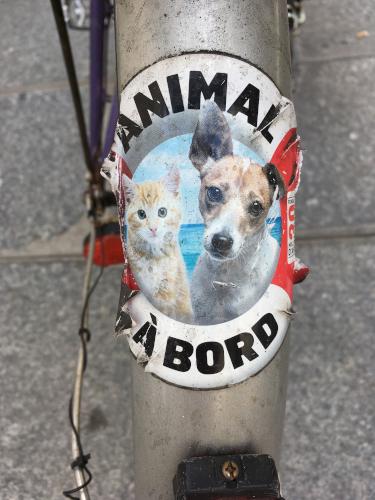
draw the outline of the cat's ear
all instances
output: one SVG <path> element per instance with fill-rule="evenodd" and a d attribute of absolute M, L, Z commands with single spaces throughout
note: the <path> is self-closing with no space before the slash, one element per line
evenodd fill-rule
<path fill-rule="evenodd" d="M 215 102 L 206 100 L 201 109 L 198 122 L 193 136 L 189 154 L 189 157 L 194 166 L 202 173 L 203 168 L 210 158 L 215 161 L 225 156 L 233 155 L 233 145 L 230 128 L 226 119 L 223 113 Z"/>
<path fill-rule="evenodd" d="M 178 168 L 176 167 L 172 167 L 163 179 L 163 181 L 168 191 L 176 195 L 179 191 L 180 179 L 180 172 Z"/>
<path fill-rule="evenodd" d="M 122 181 L 124 192 L 125 199 L 127 203 L 130 203 L 134 197 L 136 192 L 136 185 L 128 176 L 124 175 L 122 175 Z"/>

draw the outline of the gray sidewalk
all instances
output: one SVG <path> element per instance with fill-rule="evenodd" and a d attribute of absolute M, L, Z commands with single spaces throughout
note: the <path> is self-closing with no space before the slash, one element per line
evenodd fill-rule
<path fill-rule="evenodd" d="M 375 498 L 374 437 L 375 339 L 374 236 L 327 238 L 338 231 L 346 235 L 374 224 L 375 148 L 373 129 L 375 106 L 375 13 L 373 0 L 364 0 L 360 4 L 347 0 L 306 0 L 307 22 L 296 41 L 295 101 L 305 150 L 302 183 L 297 197 L 300 238 L 297 248 L 299 257 L 311 266 L 311 277 L 296 289 L 295 306 L 298 313 L 291 330 L 290 376 L 283 453 L 284 496 L 288 500 L 371 500 Z M 0 75 L 1 143 L 0 176 L 0 289 L 1 293 L 0 408 L 0 500 L 59 499 L 63 489 L 74 486 L 70 467 L 70 440 L 67 409 L 78 342 L 77 332 L 83 265 L 78 253 L 85 230 L 81 220 L 84 171 L 73 110 L 49 2 L 18 0 L 0 3 L 2 71 Z M 94 297 L 91 322 L 92 334 L 82 416 L 82 436 L 86 452 L 92 453 L 92 498 L 130 500 L 132 475 L 131 410 L 128 351 L 124 341 L 112 339 L 121 268 L 107 269 Z M 88 61 L 87 56 L 87 33 L 72 33 L 82 91 L 87 96 Z M 357 31 L 369 30 L 368 38 L 356 39 Z"/>

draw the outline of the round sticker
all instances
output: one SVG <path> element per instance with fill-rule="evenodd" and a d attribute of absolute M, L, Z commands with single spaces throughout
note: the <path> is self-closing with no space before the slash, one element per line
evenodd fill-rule
<path fill-rule="evenodd" d="M 118 321 L 118 330 L 127 335 L 131 351 L 146 370 L 173 384 L 200 389 L 224 387 L 241 381 L 261 370 L 274 356 L 283 342 L 290 318 L 294 262 L 294 199 L 299 180 L 301 158 L 293 105 L 264 73 L 238 58 L 210 53 L 182 55 L 157 62 L 133 78 L 121 93 L 120 111 L 113 150 L 103 166 L 103 173 L 111 183 L 118 200 L 119 217 L 126 261 L 123 279 L 125 293 Z"/>

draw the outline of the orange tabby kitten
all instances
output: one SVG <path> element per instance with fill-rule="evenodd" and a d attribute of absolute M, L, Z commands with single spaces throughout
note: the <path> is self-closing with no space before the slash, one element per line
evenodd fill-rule
<path fill-rule="evenodd" d="M 141 290 L 149 301 L 163 313 L 174 319 L 185 322 L 192 322 L 192 309 L 188 282 L 185 267 L 178 240 L 178 236 L 182 217 L 181 203 L 179 191 L 180 177 L 178 168 L 172 168 L 166 176 L 157 181 L 146 181 L 142 183 L 135 183 L 127 177 L 123 177 L 126 202 L 127 248 L 127 253 L 131 269 Z"/>

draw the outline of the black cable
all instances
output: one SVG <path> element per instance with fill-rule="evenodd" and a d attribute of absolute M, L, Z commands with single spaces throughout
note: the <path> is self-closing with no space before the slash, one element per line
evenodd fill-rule
<path fill-rule="evenodd" d="M 94 163 L 92 162 L 85 122 L 81 97 L 79 89 L 71 47 L 61 4 L 61 0 L 50 0 L 55 19 L 56 24 L 64 59 L 66 69 L 68 77 L 76 115 L 83 152 L 85 163 L 88 170 L 95 180 L 97 174 Z"/>
<path fill-rule="evenodd" d="M 85 317 L 87 310 L 88 305 L 92 294 L 95 290 L 103 274 L 104 270 L 104 265 L 100 265 L 100 270 L 87 295 L 82 309 L 81 318 L 80 329 L 84 329 L 84 323 Z M 100 238 L 102 250 L 101 251 L 102 260 L 104 263 L 104 253 L 103 242 Z"/>
<path fill-rule="evenodd" d="M 71 396 L 69 404 L 69 421 L 76 439 L 77 445 L 79 449 L 79 454 L 77 458 L 71 463 L 71 467 L 73 470 L 77 467 L 86 472 L 88 477 L 83 484 L 75 488 L 68 490 L 63 491 L 63 495 L 67 498 L 74 500 L 80 500 L 80 498 L 72 495 L 80 491 L 88 486 L 92 479 L 92 475 L 90 471 L 87 466 L 87 464 L 92 455 L 88 454 L 84 454 L 82 445 L 79 433 L 77 429 L 74 424 L 73 415 L 73 397 Z"/>
<path fill-rule="evenodd" d="M 79 452 L 79 454 L 71 464 L 71 469 L 79 468 L 86 473 L 88 477 L 82 485 L 72 489 L 63 491 L 64 496 L 72 500 L 80 500 L 80 498 L 72 495 L 88 486 L 92 479 L 92 475 L 87 466 L 88 462 L 91 457 L 90 454 L 85 454 L 83 448 L 79 432 L 74 423 L 73 414 L 73 394 L 70 398 L 69 407 L 69 419 L 70 425 L 74 434 Z M 95 290 L 104 272 L 104 266 L 102 265 L 99 272 L 88 293 L 87 294 L 82 308 L 80 326 L 78 333 L 80 338 L 83 354 L 83 361 L 82 378 L 87 366 L 87 342 L 89 342 L 91 337 L 91 333 L 89 329 L 84 326 L 85 321 L 85 317 L 89 303 L 90 298 Z M 102 253 L 103 262 L 104 260 L 104 254 Z M 102 252 L 104 251 L 102 242 Z"/>
<path fill-rule="evenodd" d="M 92 175 L 94 182 L 98 175 L 95 163 L 92 161 L 83 110 L 82 102 L 70 43 L 61 3 L 61 0 L 50 0 L 54 15 L 68 77 L 77 120 L 84 158 L 87 169 Z M 70 490 L 63 491 L 64 496 L 73 500 L 81 500 L 73 495 L 85 488 L 92 481 L 92 475 L 87 466 L 91 454 L 84 454 L 79 432 L 74 424 L 73 413 L 73 394 L 69 403 L 69 421 L 77 443 L 79 454 L 71 464 L 71 469 L 79 468 L 86 473 L 88 477 L 82 485 Z M 87 366 L 87 344 L 90 340 L 91 334 L 89 329 L 84 326 L 85 322 L 85 318 L 90 298 L 101 278 L 105 267 L 101 266 L 100 271 L 89 291 L 87 295 L 82 309 L 80 325 L 78 333 L 80 337 L 83 354 L 83 361 L 82 378 Z M 104 262 L 104 252 L 103 243 L 101 239 L 102 247 L 102 258 Z"/>

